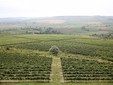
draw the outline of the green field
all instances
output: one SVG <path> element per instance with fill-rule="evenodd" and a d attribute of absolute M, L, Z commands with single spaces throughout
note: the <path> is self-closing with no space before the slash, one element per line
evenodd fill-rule
<path fill-rule="evenodd" d="M 24 34 L 18 35 L 20 34 L 7 35 L 1 34 L 0 37 L 0 82 L 13 82 L 11 83 L 0 83 L 2 85 L 46 85 L 44 84 L 51 85 L 82 85 L 108 85 L 112 85 L 113 79 L 113 40 L 111 39 L 107 39 L 101 38 L 85 35 L 79 35 L 59 34 Z M 49 48 L 53 45 L 59 46 L 60 52 L 58 56 L 54 56 L 50 53 L 49 52 Z M 41 82 L 49 82 L 47 83 L 39 83 Z M 15 82 L 22 82 L 20 83 L 13 83 Z"/>
<path fill-rule="evenodd" d="M 35 35 L 29 34 L 31 35 L 10 35 L 3 37 L 1 37 L 1 41 L 0 42 L 1 46 L 6 46 L 22 49 L 27 49 L 43 51 L 48 51 L 49 48 L 53 45 L 57 45 L 60 49 L 63 52 L 67 53 L 78 54 L 88 56 L 94 56 L 92 57 L 97 56 L 103 58 L 105 57 L 110 59 L 111 58 L 113 57 L 113 52 L 112 54 L 113 46 L 113 42 L 112 44 L 113 40 L 111 39 L 102 39 L 95 37 L 83 35 L 72 35 L 58 34 L 60 35 L 50 34 Z"/>
<path fill-rule="evenodd" d="M 17 17 L 13 18 L 0 18 L 0 85 L 113 85 L 113 23 L 113 17 L 111 16 L 59 16 L 55 16 L 57 17 L 39 18 L 21 18 Z M 60 50 L 57 56 L 53 55 L 49 50 L 52 46 L 57 46 Z"/>

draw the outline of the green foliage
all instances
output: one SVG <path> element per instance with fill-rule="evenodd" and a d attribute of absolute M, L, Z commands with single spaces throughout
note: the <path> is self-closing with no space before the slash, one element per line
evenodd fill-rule
<path fill-rule="evenodd" d="M 0 36 L 0 45 L 3 46 L 16 48 L 25 49 L 35 50 L 44 51 L 48 51 L 48 48 L 49 50 L 51 46 L 55 45 L 59 47 L 61 51 L 68 53 L 79 54 L 87 56 L 97 56 L 102 57 L 104 56 L 108 58 L 112 58 L 113 56 L 113 51 L 112 53 L 113 47 L 113 42 L 112 44 L 113 40 L 111 39 L 101 39 L 97 37 L 90 36 L 76 35 L 67 35 L 61 34 L 57 35 L 53 34 L 34 35 L 30 35 L 31 34 L 27 35 L 17 35 L 13 36 L 9 35 L 8 37 L 8 35 Z"/>
<path fill-rule="evenodd" d="M 0 80 L 34 80 L 38 82 L 49 82 L 50 78 L 51 69 L 52 59 L 52 58 L 41 56 L 34 56 L 24 55 L 18 54 L 0 53 Z"/>
<path fill-rule="evenodd" d="M 61 59 L 63 74 L 65 82 L 77 82 L 78 80 L 78 82 L 82 81 L 80 82 L 85 81 L 101 81 L 99 80 L 103 81 L 107 80 L 108 81 L 112 81 L 113 79 L 113 74 L 112 76 L 113 72 L 113 63 L 100 62 L 93 60 L 78 59 L 70 58 L 61 58 Z"/>
<path fill-rule="evenodd" d="M 76 35 L 62 35 L 64 34 L 56 35 L 48 34 L 44 35 L 20 35 L 16 36 L 17 38 L 17 39 L 21 37 L 24 42 L 24 38 L 26 41 L 25 43 L 20 43 L 23 41 L 17 42 L 20 44 L 15 44 L 16 41 L 10 42 L 6 42 L 9 43 L 13 43 L 10 45 L 9 46 L 17 48 L 28 49 L 43 51 L 48 51 L 48 48 L 49 50 L 51 46 L 55 45 L 59 47 L 61 51 L 68 53 L 79 54 L 89 56 L 97 56 L 102 57 L 104 56 L 109 57 L 113 57 L 113 51 L 112 53 L 113 47 L 113 40 L 111 39 L 105 40 L 107 39 L 100 39 L 96 37 L 89 36 L 85 36 L 81 35 L 80 36 Z M 4 40 L 0 41 L 1 42 Z M 14 42 L 14 46 L 13 44 Z M 15 36 L 14 37 L 15 39 Z M 27 42 L 28 41 L 30 42 Z"/>
<path fill-rule="evenodd" d="M 55 46 L 50 46 L 52 47 L 48 50 L 54 55 L 57 56 L 59 52 L 59 48 L 58 47 L 54 45 Z"/>
<path fill-rule="evenodd" d="M 113 32 L 109 33 L 103 34 L 92 34 L 92 36 L 95 36 L 100 38 L 109 39 L 113 39 Z"/>

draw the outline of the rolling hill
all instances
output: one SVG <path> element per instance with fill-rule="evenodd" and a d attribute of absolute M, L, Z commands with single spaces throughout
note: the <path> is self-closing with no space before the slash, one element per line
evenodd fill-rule
<path fill-rule="evenodd" d="M 21 33 L 26 33 L 26 31 L 36 31 L 40 29 L 43 31 L 45 31 L 45 29 L 51 28 L 55 31 L 57 31 L 61 33 L 72 34 L 96 34 L 94 33 L 99 34 L 108 33 L 112 31 L 113 31 L 113 17 L 111 16 L 57 16 L 55 17 L 51 17 L 35 18 L 29 18 L 23 17 L 7 18 L 0 18 L 0 30 L 3 31 L 5 30 L 10 31 L 7 29 L 15 29 L 19 31 Z"/>

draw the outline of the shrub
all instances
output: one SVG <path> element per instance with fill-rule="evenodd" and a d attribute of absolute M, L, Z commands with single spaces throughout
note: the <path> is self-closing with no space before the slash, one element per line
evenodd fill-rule
<path fill-rule="evenodd" d="M 57 56 L 59 52 L 59 48 L 56 46 L 50 46 L 52 47 L 48 50 L 54 55 Z"/>
<path fill-rule="evenodd" d="M 8 47 L 6 47 L 6 50 L 10 50 L 10 48 Z"/>

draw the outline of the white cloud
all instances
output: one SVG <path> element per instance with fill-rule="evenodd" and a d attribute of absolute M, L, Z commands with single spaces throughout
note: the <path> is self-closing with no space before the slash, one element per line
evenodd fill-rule
<path fill-rule="evenodd" d="M 113 10 L 112 12 L 113 4 L 113 0 L 0 0 L 0 17 L 19 17 L 17 16 L 24 17 L 32 17 L 49 16 L 55 16 L 76 15 L 107 15 L 105 16 L 109 15 L 113 15 Z"/>

